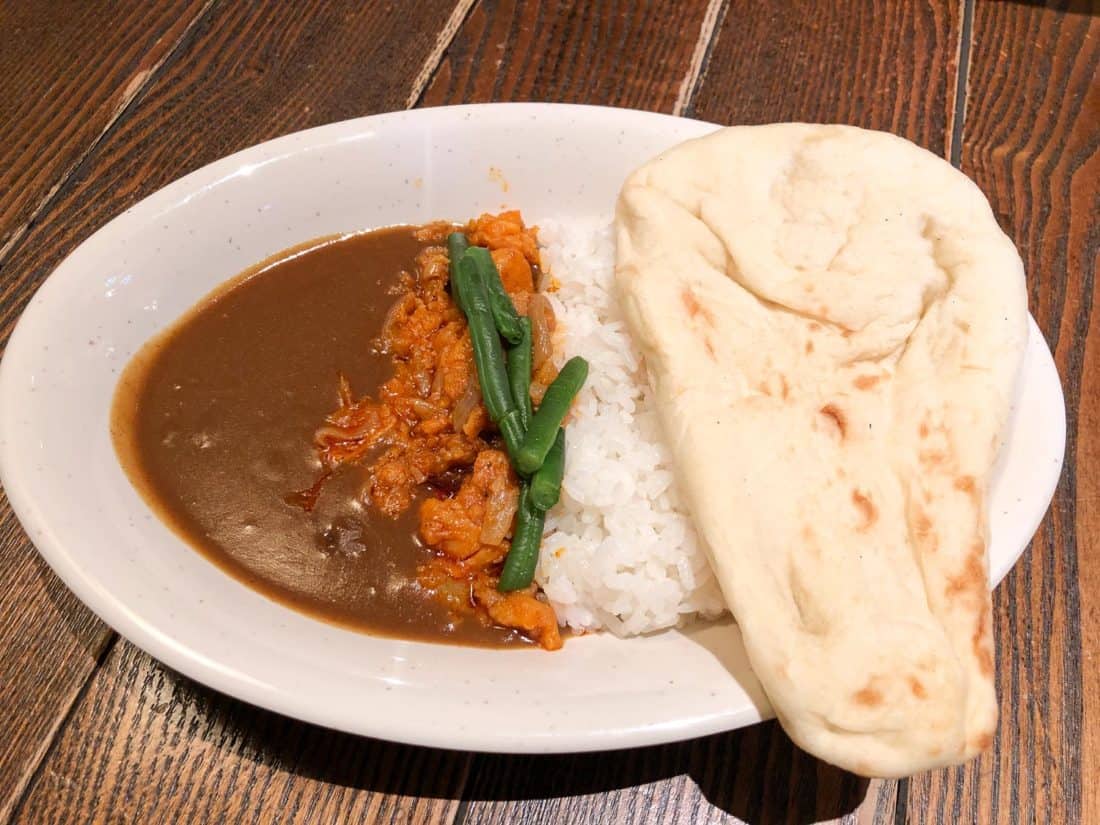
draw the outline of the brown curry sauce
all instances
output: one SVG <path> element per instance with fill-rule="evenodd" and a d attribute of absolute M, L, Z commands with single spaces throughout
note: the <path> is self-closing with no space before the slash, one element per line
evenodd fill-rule
<path fill-rule="evenodd" d="M 394 363 L 377 343 L 404 273 L 415 272 L 417 258 L 432 244 L 417 227 L 396 227 L 340 238 L 323 239 L 286 251 L 249 270 L 210 295 L 134 357 L 120 381 L 112 412 L 112 434 L 120 459 L 131 480 L 162 519 L 213 563 L 266 596 L 314 617 L 365 632 L 411 639 L 494 646 L 528 643 L 523 634 L 487 619 L 485 611 L 460 610 L 425 583 L 424 569 L 439 571 L 440 555 L 418 539 L 418 510 L 427 497 L 442 499 L 455 494 L 462 476 L 442 479 L 451 491 L 429 483 L 416 486 L 411 505 L 382 514 L 362 493 L 372 483 L 370 462 L 328 462 L 317 442 L 320 427 L 348 402 L 347 391 L 371 394 L 393 376 Z M 312 489 L 317 495 L 305 508 L 294 492 Z"/>

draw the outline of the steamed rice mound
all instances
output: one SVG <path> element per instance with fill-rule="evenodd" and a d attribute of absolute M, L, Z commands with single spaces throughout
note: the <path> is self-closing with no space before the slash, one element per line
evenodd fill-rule
<path fill-rule="evenodd" d="M 725 611 L 725 603 L 680 496 L 660 429 L 643 359 L 631 340 L 613 294 L 614 248 L 609 219 L 562 222 L 546 221 L 539 226 L 544 261 L 561 288 L 549 294 L 559 322 L 555 352 L 559 364 L 575 354 L 588 359 L 591 373 L 577 399 L 569 422 L 565 472 L 561 502 L 549 512 L 536 578 L 555 609 L 560 622 L 578 630 L 606 629 L 624 637 L 673 627 L 699 617 L 714 617 Z"/>

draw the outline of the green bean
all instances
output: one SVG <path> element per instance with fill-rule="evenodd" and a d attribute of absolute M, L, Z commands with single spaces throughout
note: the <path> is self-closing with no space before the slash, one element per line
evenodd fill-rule
<path fill-rule="evenodd" d="M 467 249 L 463 256 L 474 261 L 479 271 L 487 292 L 489 305 L 497 330 L 510 344 L 518 344 L 521 338 L 520 318 L 511 299 L 505 290 L 499 272 L 487 248 L 474 246 Z"/>
<path fill-rule="evenodd" d="M 497 424 L 503 438 L 510 459 L 514 467 L 517 454 L 524 437 L 526 428 L 522 425 L 521 410 L 513 408 L 504 414 Z"/>
<path fill-rule="evenodd" d="M 557 434 L 574 398 L 586 379 L 588 371 L 588 363 L 579 356 L 570 359 L 547 389 L 539 408 L 532 418 L 523 441 L 515 458 L 516 470 L 523 475 L 530 475 L 541 467 L 556 438 Z"/>
<path fill-rule="evenodd" d="M 507 373 L 514 401 L 520 412 L 521 422 L 525 432 L 533 413 L 533 409 L 530 394 L 532 363 L 532 329 L 530 319 L 522 316 L 519 320 L 521 332 L 521 340 L 507 350 Z"/>
<path fill-rule="evenodd" d="M 509 551 L 504 564 L 498 584 L 498 591 L 508 592 L 525 588 L 532 582 L 537 564 L 545 517 L 544 513 L 531 505 L 529 487 L 525 481 L 521 485 L 516 524 Z"/>
<path fill-rule="evenodd" d="M 530 501 L 532 506 L 544 512 L 552 508 L 559 501 L 564 471 L 565 449 L 565 429 L 559 428 L 555 439 L 541 467 L 532 475 L 530 483 Z"/>
<path fill-rule="evenodd" d="M 491 419 L 498 425 L 509 411 L 515 411 L 515 405 L 509 385 L 502 346 L 490 313 L 487 296 L 478 269 L 470 258 L 464 254 L 456 268 L 454 285 L 459 305 L 466 314 L 473 351 L 475 364 L 484 403 Z"/>
<path fill-rule="evenodd" d="M 462 306 L 456 286 L 456 275 L 459 261 L 469 245 L 466 236 L 460 232 L 453 232 L 448 235 L 447 241 L 452 295 L 459 307 L 465 311 Z"/>

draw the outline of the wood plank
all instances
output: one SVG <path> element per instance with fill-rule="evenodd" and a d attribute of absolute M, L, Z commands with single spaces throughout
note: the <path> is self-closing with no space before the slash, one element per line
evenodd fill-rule
<path fill-rule="evenodd" d="M 811 0 L 750 2 L 730 2 L 686 114 L 726 124 L 751 124 L 782 121 L 836 122 L 892 131 L 942 155 L 947 149 L 950 120 L 948 114 L 956 83 L 955 61 L 961 32 L 960 3 L 890 0 L 880 3 L 816 3 Z"/>
<path fill-rule="evenodd" d="M 433 0 L 411 7 L 344 0 L 340 2 L 282 3 L 262 8 L 237 3 L 215 7 L 193 32 L 194 42 L 165 65 L 164 78 L 141 95 L 139 111 L 117 123 L 91 157 L 76 170 L 48 216 L 41 217 L 35 232 L 0 261 L 0 336 L 4 336 L 34 289 L 68 251 L 107 220 L 170 181 L 209 162 L 266 139 L 311 126 L 402 107 L 412 85 L 435 48 L 437 35 L 457 3 L 453 0 Z"/>
<path fill-rule="evenodd" d="M 79 3 L 9 4 L 0 13 L 0 110 L 0 256 L 17 241 L 69 173 L 92 148 L 205 11 L 206 2 L 173 0 L 150 7 L 147 3 L 123 2 L 115 4 L 107 27 L 104 8 Z M 5 570 L 0 612 L 0 822 L 4 820 L 110 639 L 110 631 L 74 599 L 37 556 L 0 491 L 0 552 Z"/>
<path fill-rule="evenodd" d="M 400 107 L 437 46 L 437 30 L 457 5 L 450 0 L 420 3 L 415 10 L 348 0 L 342 3 L 279 4 L 266 8 L 234 3 L 215 7 L 192 32 L 183 50 L 163 66 L 125 115 L 114 124 L 37 219 L 36 225 L 0 258 L 0 349 L 33 290 L 69 251 L 104 222 L 169 181 L 213 159 L 275 135 L 337 119 Z M 6 571 L 0 594 L 0 822 L 41 759 L 49 742 L 109 639 L 108 630 L 86 611 L 42 563 L 0 495 L 0 558 Z M 95 47 L 97 37 L 86 31 L 73 51 Z M 47 81 L 53 76 L 52 70 L 42 69 Z"/>
<path fill-rule="evenodd" d="M 948 100 L 954 101 L 961 18 L 956 4 L 893 2 L 879 6 L 776 2 L 731 4 L 717 10 L 715 34 L 683 111 L 692 116 L 724 123 L 761 123 L 782 120 L 826 120 L 894 130 L 940 153 L 948 152 Z M 533 758 L 476 756 L 463 820 L 468 823 L 599 821 L 647 822 L 810 821 L 838 817 L 850 822 L 894 822 L 899 783 L 878 781 L 872 786 L 811 758 L 792 746 L 777 724 L 772 723 L 732 734 L 632 753 Z M 481 81 L 441 76 L 437 83 L 492 100 L 496 74 L 483 68 Z M 503 89 L 525 88 L 516 79 L 498 81 Z M 498 73 L 510 77 L 519 70 L 504 67 Z M 496 43 L 497 37 L 482 35 L 484 43 Z"/>
<path fill-rule="evenodd" d="M 21 234 L 48 197 L 138 93 L 158 64 L 167 56 L 205 8 L 207 0 L 168 0 L 155 4 L 126 0 L 106 9 L 102 5 L 74 2 L 4 4 L 0 12 L 0 36 L 4 45 L 0 52 L 0 250 Z"/>
<path fill-rule="evenodd" d="M 553 3 L 542 0 L 485 0 L 476 4 L 451 45 L 424 96 L 423 105 L 455 103 L 526 100 L 614 105 L 672 112 L 692 59 L 709 7 L 705 2 L 687 3 L 665 0 L 645 4 L 627 0 L 567 0 Z"/>
<path fill-rule="evenodd" d="M 252 823 L 277 821 L 286 825 L 302 823 L 360 822 L 421 824 L 451 822 L 458 804 L 454 791 L 464 783 L 469 759 L 467 754 L 397 745 L 339 733 L 281 717 L 209 691 L 169 671 L 129 643 L 120 640 L 96 674 L 73 719 L 62 732 L 38 782 L 16 811 L 12 822 Z"/>
<path fill-rule="evenodd" d="M 0 822 L 5 822 L 13 802 L 22 793 L 47 746 L 74 702 L 109 640 L 111 632 L 71 594 L 34 551 L 27 536 L 13 516 L 7 498 L 0 491 L 0 556 L 4 570 L 0 608 Z"/>
<path fill-rule="evenodd" d="M 964 769 L 916 777 L 910 784 L 909 808 L 915 822 L 981 819 L 990 822 L 1100 822 L 1100 788 L 1088 778 L 1100 776 L 1100 690 L 1096 652 L 1100 634 L 1100 572 L 1078 553 L 1091 551 L 1100 539 L 1100 332 L 1092 312 L 1100 243 L 1100 85 L 1100 20 L 1079 8 L 1068 13 L 1031 4 L 979 3 L 975 11 L 967 109 L 961 149 L 962 167 L 989 196 L 998 219 L 1019 247 L 1027 268 L 1031 308 L 1053 348 L 1066 396 L 1069 429 L 1065 472 L 1051 509 L 1025 557 L 994 595 L 1001 718 L 993 751 Z"/>

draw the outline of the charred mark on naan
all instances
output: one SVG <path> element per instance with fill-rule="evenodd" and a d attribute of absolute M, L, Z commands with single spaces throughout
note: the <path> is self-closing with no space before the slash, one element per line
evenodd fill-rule
<path fill-rule="evenodd" d="M 847 431 L 847 420 L 842 410 L 833 403 L 828 403 L 819 410 L 820 413 L 833 421 L 839 431 L 842 440 L 846 437 Z"/>
<path fill-rule="evenodd" d="M 864 687 L 852 694 L 852 698 L 857 703 L 869 707 L 877 706 L 882 704 L 884 700 L 883 694 L 875 687 L 876 678 L 872 677 Z"/>
<path fill-rule="evenodd" d="M 992 676 L 994 671 L 994 664 L 991 650 L 992 646 L 992 640 L 989 632 L 990 610 L 987 605 L 980 611 L 978 620 L 972 640 L 972 647 L 980 670 L 984 676 Z"/>
<path fill-rule="evenodd" d="M 919 451 L 919 459 L 922 464 L 931 467 L 938 466 L 945 463 L 949 460 L 950 456 L 946 451 L 933 449 Z"/>
<path fill-rule="evenodd" d="M 865 494 L 857 488 L 853 488 L 851 495 L 852 502 L 861 513 L 863 521 L 859 528 L 860 531 L 864 531 L 870 528 L 877 519 L 878 515 L 877 508 L 869 494 Z"/>
<path fill-rule="evenodd" d="M 777 395 L 784 400 L 788 400 L 790 390 L 789 385 L 784 375 L 780 373 L 776 373 L 771 377 L 758 383 L 757 388 L 761 394 L 770 397 Z"/>
<path fill-rule="evenodd" d="M 938 536 L 933 528 L 933 522 L 927 513 L 920 506 L 915 506 L 913 511 L 912 524 L 913 536 L 919 550 L 923 553 L 933 553 L 938 550 L 939 542 Z"/>
<path fill-rule="evenodd" d="M 971 500 L 974 506 L 980 511 L 981 509 L 981 495 L 978 490 L 975 478 L 971 475 L 961 475 L 955 479 L 953 486 L 955 489 L 967 495 Z"/>
<path fill-rule="evenodd" d="M 907 680 L 910 690 L 915 697 L 922 700 L 927 698 L 927 692 L 922 682 L 916 677 L 912 675 L 908 675 Z"/>
<path fill-rule="evenodd" d="M 853 382 L 855 387 L 860 390 L 868 390 L 874 387 L 885 376 L 879 375 L 864 374 L 856 377 Z"/>
<path fill-rule="evenodd" d="M 991 733 L 987 732 L 980 733 L 971 739 L 970 743 L 974 750 L 979 751 L 983 751 L 990 747 L 993 741 L 993 737 Z"/>
<path fill-rule="evenodd" d="M 701 303 L 695 293 L 688 287 L 684 287 L 681 292 L 681 298 L 688 314 L 693 320 L 701 317 L 706 323 L 712 327 L 715 325 L 715 319 L 713 313 Z"/>
<path fill-rule="evenodd" d="M 987 580 L 986 572 L 983 564 L 984 546 L 980 540 L 975 542 L 967 556 L 962 569 L 957 575 L 948 577 L 945 594 L 948 598 L 952 598 L 968 594 L 976 594 L 984 596 Z"/>

